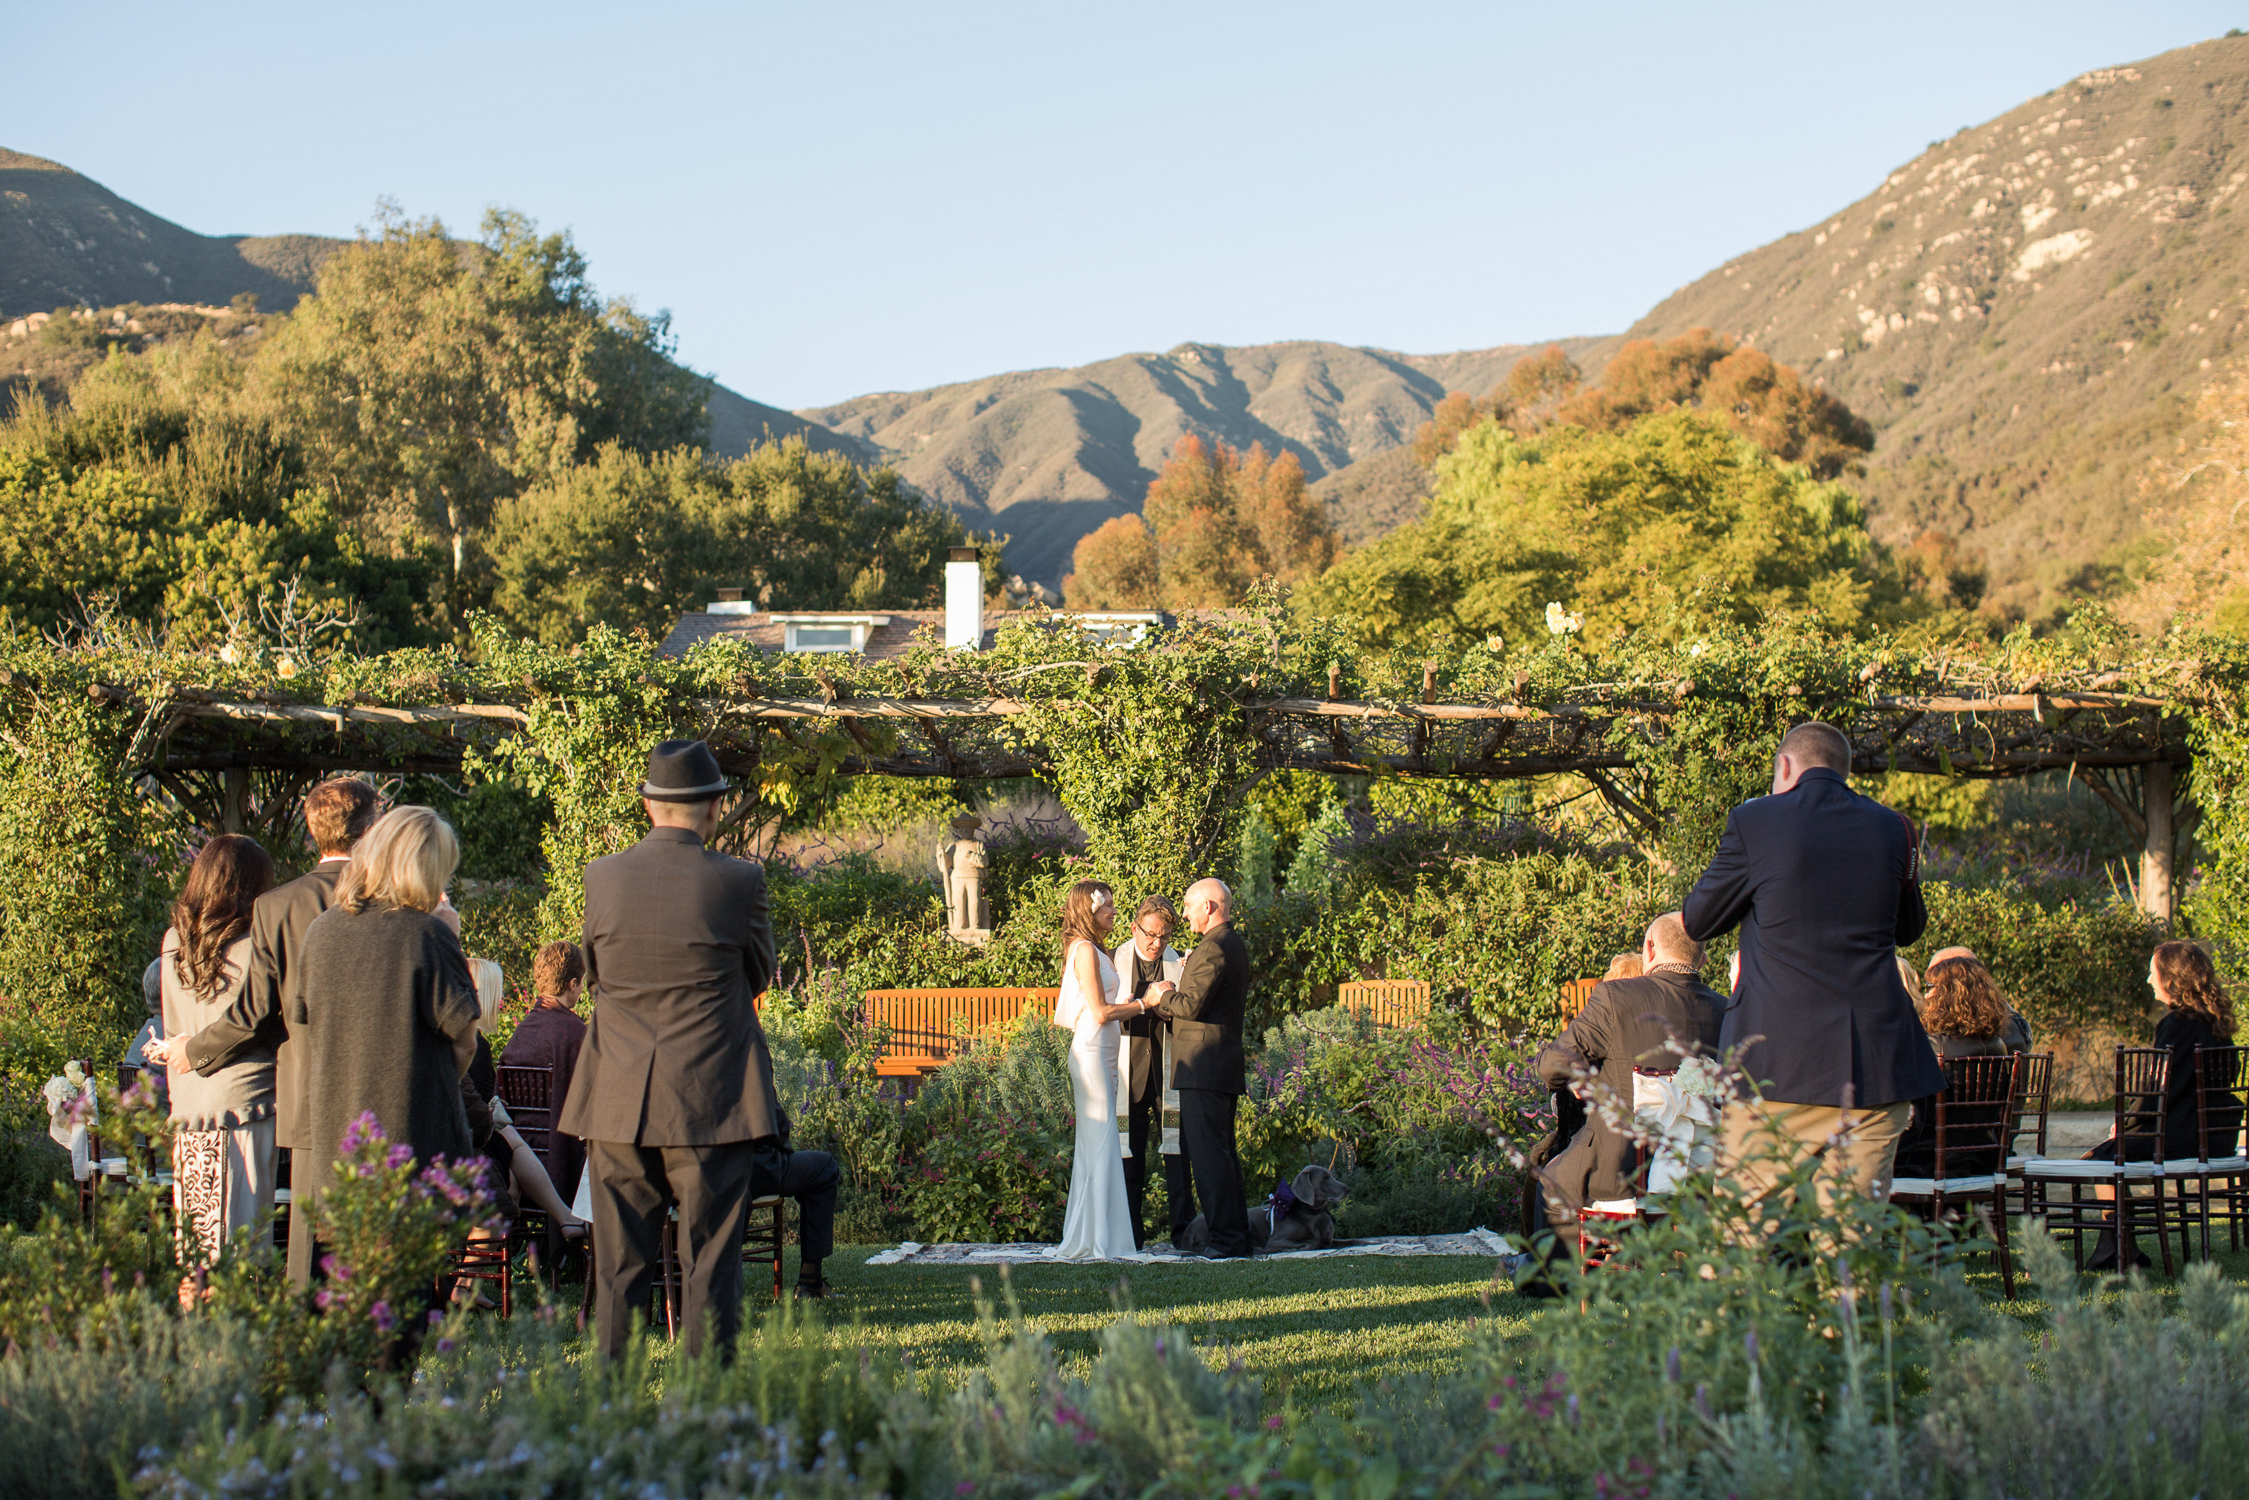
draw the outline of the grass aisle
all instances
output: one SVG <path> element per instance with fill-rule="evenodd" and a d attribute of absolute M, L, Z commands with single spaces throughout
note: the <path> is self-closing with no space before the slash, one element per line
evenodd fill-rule
<path fill-rule="evenodd" d="M 1443 1373 L 1457 1368 L 1470 1319 L 1493 1319 L 1518 1332 L 1538 1305 L 1492 1285 L 1495 1262 L 1483 1257 L 1388 1258 L 1373 1256 L 1241 1263 L 1014 1267 L 1007 1279 L 1026 1318 L 1046 1329 L 1066 1372 L 1081 1376 L 1088 1371 L 1100 1332 L 1124 1307 L 1168 1315 L 1219 1361 L 1235 1356 L 1264 1381 L 1269 1407 L 1291 1398 L 1300 1407 L 1345 1405 L 1360 1385 L 1387 1376 Z M 982 1364 L 971 1280 L 1005 1312 L 999 1267 L 865 1266 L 865 1259 L 886 1246 L 841 1246 L 824 1270 L 841 1295 L 827 1313 L 912 1352 L 918 1364 L 956 1370 Z"/>

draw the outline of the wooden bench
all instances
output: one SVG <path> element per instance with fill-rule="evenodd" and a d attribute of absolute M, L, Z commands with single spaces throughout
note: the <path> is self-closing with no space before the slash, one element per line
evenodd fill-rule
<path fill-rule="evenodd" d="M 889 1029 L 888 1043 L 875 1068 L 879 1076 L 920 1079 L 957 1055 L 968 1036 L 1012 1023 L 1027 1011 L 1051 1012 L 1057 994 L 1053 988 L 1010 988 L 964 989 L 931 988 L 927 989 L 879 989 L 864 991 L 863 1002 L 868 1023 Z"/>
<path fill-rule="evenodd" d="M 1338 1005 L 1367 1015 L 1376 1025 L 1404 1027 L 1418 1024 L 1428 1017 L 1431 987 L 1428 981 L 1408 980 L 1345 981 L 1338 988 Z"/>
<path fill-rule="evenodd" d="M 1561 1016 L 1565 1023 L 1573 1019 L 1582 1012 L 1596 986 L 1602 982 L 1597 976 L 1567 981 L 1559 989 L 1559 1005 Z"/>

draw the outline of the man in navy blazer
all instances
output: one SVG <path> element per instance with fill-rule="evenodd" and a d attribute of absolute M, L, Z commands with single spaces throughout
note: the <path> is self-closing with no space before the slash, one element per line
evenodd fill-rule
<path fill-rule="evenodd" d="M 1742 1047 L 1743 1066 L 1758 1093 L 1725 1111 L 1722 1158 L 1760 1192 L 1808 1156 L 1824 1159 L 1822 1201 L 1835 1175 L 1848 1176 L 1862 1193 L 1887 1196 L 1895 1148 L 1910 1119 L 1911 1101 L 1940 1091 L 1945 1079 L 1895 962 L 1896 949 L 1917 939 L 1927 923 L 1910 826 L 1901 815 L 1849 789 L 1850 744 L 1837 728 L 1812 721 L 1789 730 L 1777 753 L 1771 794 L 1734 808 L 1714 859 L 1684 903 L 1686 933 L 1700 943 L 1741 927 L 1741 976 L 1721 1026 L 1721 1048 Z"/>

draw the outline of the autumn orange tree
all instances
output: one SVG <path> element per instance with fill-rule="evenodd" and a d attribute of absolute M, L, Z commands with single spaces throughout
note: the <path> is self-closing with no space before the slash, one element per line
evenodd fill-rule
<path fill-rule="evenodd" d="M 1874 446 L 1872 428 L 1843 403 L 1754 347 L 1698 327 L 1672 340 L 1634 340 L 1625 344 L 1602 372 L 1600 384 L 1581 391 L 1556 406 L 1552 421 L 1596 431 L 1620 431 L 1642 416 L 1692 407 L 1723 418 L 1734 430 L 1783 461 L 1802 463 L 1818 478 L 1831 479 L 1843 473 Z"/>
<path fill-rule="evenodd" d="M 1076 608 L 1211 608 L 1239 604 L 1255 581 L 1268 576 L 1293 584 L 1319 575 L 1333 562 L 1339 547 L 1331 521 L 1308 490 L 1300 462 L 1288 452 L 1270 458 L 1259 443 L 1244 452 L 1191 435 L 1182 439 L 1148 490 L 1142 515 L 1117 517 L 1079 541 L 1065 588 L 1066 603 Z"/>
<path fill-rule="evenodd" d="M 1463 433 L 1489 416 L 1527 436 L 1549 421 L 1558 405 L 1576 392 L 1583 376 L 1559 345 L 1550 345 L 1540 353 L 1520 359 L 1488 397 L 1480 399 L 1459 391 L 1446 396 L 1433 410 L 1431 420 L 1418 430 L 1413 444 L 1416 461 L 1426 467 L 1454 449 Z"/>

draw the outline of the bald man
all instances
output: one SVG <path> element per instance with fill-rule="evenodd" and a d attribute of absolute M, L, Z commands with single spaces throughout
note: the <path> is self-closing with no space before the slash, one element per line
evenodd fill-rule
<path fill-rule="evenodd" d="M 1250 973 L 1245 945 L 1230 925 L 1231 892 L 1222 882 L 1207 878 L 1189 887 L 1184 903 L 1186 924 L 1201 937 L 1185 962 L 1175 987 L 1163 993 L 1159 1009 L 1170 1023 L 1175 1086 L 1180 1100 L 1181 1140 L 1210 1237 L 1201 1255 L 1218 1260 L 1251 1254 L 1246 1202 L 1235 1134 L 1237 1102 L 1246 1089 L 1242 1031 Z"/>
<path fill-rule="evenodd" d="M 1702 981 L 1703 946 L 1688 937 L 1679 912 L 1659 916 L 1643 935 L 1641 976 L 1606 980 L 1596 986 L 1580 1014 L 1535 1057 L 1534 1070 L 1551 1089 L 1573 1084 L 1589 1104 L 1584 1125 L 1537 1171 L 1550 1225 L 1563 1247 L 1576 1246 L 1579 1210 L 1590 1204 L 1635 1198 L 1642 1154 L 1630 1135 L 1598 1107 L 1604 1099 L 1627 1120 L 1633 1111 L 1635 1071 L 1675 1073 L 1684 1054 L 1714 1057 L 1726 1002 Z"/>
<path fill-rule="evenodd" d="M 1723 1156 L 1744 1183 L 1760 1194 L 1807 1156 L 1823 1162 L 1820 1196 L 1826 1202 L 1836 1177 L 1848 1178 L 1861 1193 L 1887 1197 L 1896 1145 L 1906 1128 L 1913 1101 L 1941 1090 L 1945 1077 L 1898 970 L 1897 950 L 1918 939 L 1926 924 L 1911 826 L 1901 815 L 1849 789 L 1852 749 L 1840 730 L 1812 721 L 1789 730 L 1776 752 L 1771 794 L 1734 808 L 1712 862 L 1684 903 L 1685 932 L 1699 943 L 1740 928 L 1741 972 L 1722 1030 L 1721 1047 L 1742 1046 L 1743 1066 L 1758 1093 L 1725 1111 Z"/>

